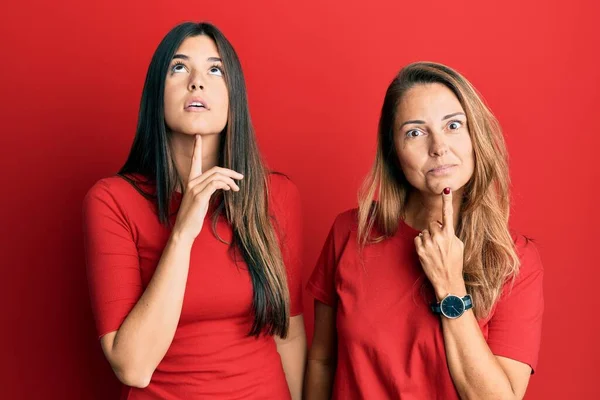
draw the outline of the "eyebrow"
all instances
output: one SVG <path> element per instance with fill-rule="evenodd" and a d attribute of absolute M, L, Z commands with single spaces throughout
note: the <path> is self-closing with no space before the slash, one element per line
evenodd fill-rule
<path fill-rule="evenodd" d="M 184 54 L 175 54 L 173 57 L 173 59 L 180 59 L 189 60 L 190 58 L 190 57 Z M 212 62 L 222 62 L 222 59 L 218 57 L 209 57 L 208 56 L 207 61 Z"/>
<path fill-rule="evenodd" d="M 399 129 L 408 124 L 425 124 L 425 121 L 421 120 L 408 120 L 410 121 L 406 121 L 400 125 Z M 466 115 L 462 112 L 457 112 L 444 116 L 442 119 L 442 121 L 460 115 L 464 116 Z"/>
<path fill-rule="evenodd" d="M 446 120 L 447 119 L 452 118 L 452 117 L 460 115 L 464 116 L 466 115 L 462 112 L 457 112 L 452 114 L 446 115 L 443 119 L 442 117 L 442 121 Z"/>
<path fill-rule="evenodd" d="M 405 121 L 405 122 L 401 124 L 399 128 L 401 128 L 405 125 L 410 124 L 425 124 L 425 121 L 419 120 L 408 120 L 410 121 Z"/>

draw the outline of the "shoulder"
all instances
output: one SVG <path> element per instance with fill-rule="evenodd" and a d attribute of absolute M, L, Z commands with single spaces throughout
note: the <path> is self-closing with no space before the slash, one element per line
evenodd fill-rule
<path fill-rule="evenodd" d="M 151 194 L 144 191 L 146 182 L 141 180 L 136 176 L 128 176 L 124 177 L 119 175 L 115 175 L 110 177 L 104 178 L 99 180 L 89 189 L 84 198 L 84 209 L 88 209 L 98 205 L 108 206 L 113 209 L 116 206 L 120 208 L 125 207 L 129 204 L 134 204 L 140 201 L 146 201 L 145 197 Z"/>
<path fill-rule="evenodd" d="M 333 229 L 337 231 L 343 232 L 347 232 L 356 231 L 358 227 L 358 211 L 357 207 L 352 209 L 349 209 L 338 214 L 334 220 L 333 225 Z"/>
<path fill-rule="evenodd" d="M 511 278 L 507 279 L 502 289 L 502 293 L 489 316 L 497 322 L 507 319 L 506 313 L 518 313 L 521 317 L 525 317 L 530 313 L 538 314 L 543 308 L 543 287 L 544 271 L 536 243 L 532 239 L 511 230 L 511 235 L 514 241 L 515 249 L 519 259 L 520 264 L 517 273 Z M 498 312 L 502 313 L 499 321 L 498 319 Z"/>
<path fill-rule="evenodd" d="M 302 221 L 301 217 L 302 211 L 302 206 L 299 192 L 296 186 L 288 176 L 278 173 L 268 173 L 267 178 L 268 208 L 268 213 L 277 223 L 278 228 L 284 231 L 301 229 Z"/>
<path fill-rule="evenodd" d="M 511 235 L 514 241 L 516 251 L 520 261 L 519 276 L 527 275 L 538 272 L 543 272 L 543 268 L 538 248 L 534 240 L 524 235 L 514 231 L 511 231 Z"/>
<path fill-rule="evenodd" d="M 87 201 L 92 201 L 95 199 L 105 199 L 118 197 L 122 193 L 126 193 L 127 191 L 126 185 L 129 185 L 124 179 L 118 176 L 113 176 L 111 177 L 103 178 L 99 180 L 90 188 L 86 194 L 85 199 Z"/>
<path fill-rule="evenodd" d="M 275 200 L 283 198 L 294 197 L 299 197 L 299 192 L 297 187 L 293 181 L 286 175 L 281 173 L 275 172 L 270 172 L 267 177 L 267 186 L 270 197 Z"/>
<path fill-rule="evenodd" d="M 267 187 L 269 208 L 271 209 L 271 213 L 275 214 L 277 217 L 286 219 L 291 215 L 296 214 L 301 212 L 301 200 L 299 190 L 293 181 L 286 175 L 279 173 L 270 173 L 267 177 Z"/>
<path fill-rule="evenodd" d="M 121 176 L 116 175 L 109 177 L 103 178 L 97 181 L 88 191 L 85 198 L 101 198 L 110 197 L 114 198 L 126 195 L 133 189 L 132 184 L 127 181 Z"/>
<path fill-rule="evenodd" d="M 339 244 L 343 243 L 347 243 L 350 237 L 356 236 L 358 227 L 358 209 L 354 208 L 355 209 L 350 209 L 340 213 L 336 216 L 331 227 L 330 234 L 335 243 Z"/>
<path fill-rule="evenodd" d="M 536 243 L 530 238 L 512 230 L 510 232 L 514 242 L 516 252 L 519 259 L 519 265 L 518 270 L 515 275 L 508 277 L 504 285 L 503 290 L 502 299 L 505 299 L 509 295 L 513 296 L 517 293 L 529 293 L 531 288 L 540 287 L 543 280 L 544 272 L 543 266 L 541 260 Z M 532 293 L 537 291 L 534 289 Z"/>

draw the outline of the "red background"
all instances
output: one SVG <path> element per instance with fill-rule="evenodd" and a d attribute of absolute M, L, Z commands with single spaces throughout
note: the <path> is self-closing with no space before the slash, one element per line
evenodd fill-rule
<path fill-rule="evenodd" d="M 503 126 L 510 151 L 513 182 L 513 226 L 537 240 L 545 267 L 546 311 L 539 367 L 529 386 L 528 399 L 600 398 L 596 380 L 600 358 L 597 329 L 599 269 L 597 255 L 600 220 L 598 211 L 600 71 L 599 4 L 593 0 L 532 2 L 432 1 L 305 1 L 295 6 L 282 1 L 162 2 L 112 0 L 101 2 L 14 2 L 2 5 L 0 68 L 2 138 L 1 271 L 2 330 L 1 397 L 8 399 L 106 399 L 117 394 L 117 382 L 103 357 L 93 328 L 85 276 L 81 232 L 81 201 L 86 191 L 99 178 L 113 174 L 124 162 L 134 135 L 139 101 L 147 67 L 158 42 L 171 27 L 184 20 L 207 20 L 218 24 L 237 49 L 247 78 L 251 111 L 262 150 L 270 166 L 290 175 L 302 192 L 305 217 L 306 277 L 310 272 L 335 214 L 355 205 L 356 192 L 374 157 L 377 120 L 385 89 L 396 72 L 409 61 L 432 60 L 450 65 L 463 73 L 483 94 Z M 305 298 L 307 331 L 312 337 L 312 298 Z"/>

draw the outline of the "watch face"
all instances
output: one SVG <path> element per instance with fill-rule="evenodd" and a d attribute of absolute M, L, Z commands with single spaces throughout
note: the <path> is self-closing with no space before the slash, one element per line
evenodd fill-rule
<path fill-rule="evenodd" d="M 452 295 L 449 295 L 443 299 L 440 305 L 441 311 L 443 315 L 449 318 L 456 318 L 461 316 L 464 312 L 465 307 L 464 303 L 460 297 Z"/>

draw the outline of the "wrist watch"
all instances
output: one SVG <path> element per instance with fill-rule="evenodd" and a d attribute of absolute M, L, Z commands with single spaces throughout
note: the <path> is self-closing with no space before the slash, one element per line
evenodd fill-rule
<path fill-rule="evenodd" d="M 440 302 L 432 304 L 431 307 L 432 312 L 436 314 L 440 314 L 447 318 L 451 319 L 455 319 L 463 315 L 465 311 L 472 308 L 473 304 L 470 295 L 468 294 L 462 298 L 458 296 L 451 294 L 446 295 Z"/>

